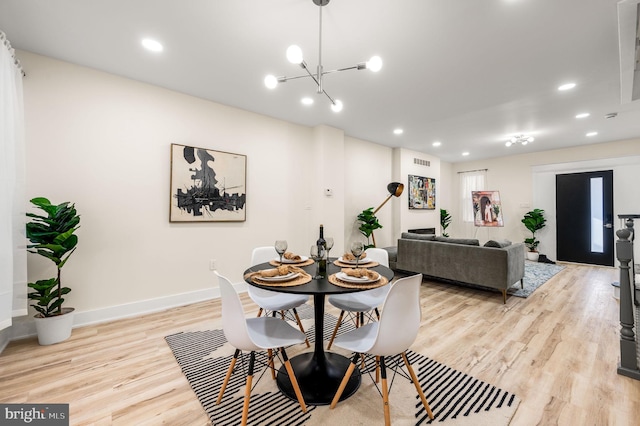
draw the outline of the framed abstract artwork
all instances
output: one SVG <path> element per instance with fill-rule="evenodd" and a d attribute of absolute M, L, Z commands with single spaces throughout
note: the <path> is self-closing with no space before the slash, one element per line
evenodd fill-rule
<path fill-rule="evenodd" d="M 187 222 L 246 221 L 246 156 L 244 155 L 176 144 L 171 144 L 170 222 Z"/>
<path fill-rule="evenodd" d="M 478 227 L 500 227 L 504 226 L 500 196 L 499 191 L 472 191 L 472 199 L 474 215 L 474 225 Z"/>
<path fill-rule="evenodd" d="M 412 175 L 408 175 L 408 187 L 409 209 L 419 209 L 434 210 L 436 207 L 436 184 L 435 179 L 431 178 Z"/>

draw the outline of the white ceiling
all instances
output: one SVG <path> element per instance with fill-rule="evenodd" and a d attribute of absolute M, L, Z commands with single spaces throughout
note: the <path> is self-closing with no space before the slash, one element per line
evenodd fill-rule
<path fill-rule="evenodd" d="M 325 71 L 355 65 L 377 54 L 385 61 L 381 72 L 351 71 L 325 75 L 325 91 L 344 102 L 344 110 L 338 114 L 331 111 L 327 99 L 315 94 L 315 86 L 310 78 L 289 81 L 271 92 L 262 84 L 266 74 L 296 76 L 303 71 L 286 60 L 285 51 L 290 44 L 299 44 L 312 71 L 318 63 L 318 33 L 319 7 L 309 0 L 0 0 L 0 26 L 14 47 L 135 79 L 239 108 L 309 126 L 324 124 L 345 130 L 347 135 L 394 147 L 400 146 L 434 155 L 450 163 L 640 137 L 640 101 L 621 104 L 617 0 L 333 0 L 323 8 L 322 60 Z M 526 146 L 504 147 L 505 139 L 518 132 L 534 135 L 536 141 Z M 145 51 L 139 43 L 143 37 L 153 37 L 165 45 L 162 54 Z M 315 97 L 315 104 L 305 108 L 299 100 L 306 95 Z M 575 81 L 575 90 L 558 92 L 558 85 Z M 575 114 L 589 112 L 589 118 L 577 120 Z M 398 126 L 405 130 L 399 137 L 391 131 Z M 598 131 L 597 137 L 585 137 L 588 131 Z M 432 146 L 434 140 L 443 142 L 439 149 Z M 616 118 L 604 118 L 611 112 L 619 113 Z"/>

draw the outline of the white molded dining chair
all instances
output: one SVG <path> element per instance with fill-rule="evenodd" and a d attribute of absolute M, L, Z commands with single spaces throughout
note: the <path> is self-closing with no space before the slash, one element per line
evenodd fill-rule
<path fill-rule="evenodd" d="M 245 318 L 240 298 L 229 280 L 216 272 L 214 272 L 218 278 L 222 301 L 222 317 L 223 331 L 226 339 L 236 349 L 219 393 L 216 404 L 221 402 L 227 385 L 234 370 L 236 362 L 242 351 L 250 351 L 250 356 L 247 374 L 241 425 L 247 425 L 249 404 L 256 356 L 254 352 L 268 350 L 268 362 L 267 367 L 275 371 L 273 360 L 273 349 L 278 349 L 280 353 L 293 388 L 303 413 L 307 411 L 306 405 L 284 347 L 304 342 L 306 336 L 285 321 L 271 317 Z"/>
<path fill-rule="evenodd" d="M 382 381 L 382 390 L 385 424 L 390 425 L 390 414 L 388 394 L 386 367 L 386 358 L 394 359 L 394 355 L 400 355 L 430 419 L 434 418 L 428 403 L 413 369 L 406 355 L 406 351 L 415 340 L 417 336 L 421 319 L 420 297 L 421 273 L 411 276 L 398 279 L 391 288 L 384 302 L 380 321 L 369 323 L 335 338 L 335 345 L 355 353 L 344 377 L 331 403 L 331 409 L 336 406 L 348 381 L 357 365 L 359 356 L 367 354 L 376 357 L 376 372 L 379 364 Z M 395 362 L 396 368 L 400 366 L 399 362 Z"/>
<path fill-rule="evenodd" d="M 296 308 L 304 304 L 308 301 L 308 295 L 284 293 L 262 289 L 249 285 L 248 288 L 248 293 L 252 300 L 259 306 L 258 317 L 265 313 L 265 315 L 280 313 L 282 318 L 285 319 L 287 315 L 287 311 L 291 311 L 293 315 L 293 320 L 295 320 L 302 333 L 305 333 L 302 323 L 298 314 Z M 251 265 L 252 266 L 270 261 L 279 257 L 274 247 L 270 246 L 265 247 L 257 247 L 252 250 Z M 310 347 L 309 341 L 305 338 L 306 346 Z"/>
<path fill-rule="evenodd" d="M 330 304 L 341 310 L 340 314 L 333 332 L 328 344 L 327 349 L 331 349 L 333 343 L 336 335 L 344 319 L 345 313 L 356 313 L 355 323 L 357 327 L 364 322 L 365 312 L 370 317 L 373 310 L 377 318 L 379 318 L 378 306 L 381 306 L 390 289 L 391 284 L 369 290 L 352 293 L 346 293 L 329 296 L 328 300 Z M 368 248 L 366 252 L 367 257 L 385 267 L 389 267 L 388 252 L 380 248 Z"/>

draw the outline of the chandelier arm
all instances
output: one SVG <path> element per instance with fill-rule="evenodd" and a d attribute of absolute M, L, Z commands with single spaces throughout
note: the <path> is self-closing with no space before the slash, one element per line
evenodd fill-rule
<path fill-rule="evenodd" d="M 358 67 L 357 65 L 355 66 L 348 67 L 336 69 L 322 72 L 323 75 L 332 73 L 350 70 L 354 69 L 358 69 Z"/>

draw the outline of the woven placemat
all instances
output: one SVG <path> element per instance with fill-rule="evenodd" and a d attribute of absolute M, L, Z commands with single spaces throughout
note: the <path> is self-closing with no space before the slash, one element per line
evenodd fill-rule
<path fill-rule="evenodd" d="M 315 261 L 312 259 L 308 259 L 303 262 L 297 263 L 284 263 L 282 264 L 287 265 L 301 267 L 312 265 Z M 269 264 L 276 267 L 282 265 L 279 261 L 274 259 L 269 262 Z"/>
<path fill-rule="evenodd" d="M 280 287 L 287 287 L 300 285 L 305 284 L 311 281 L 312 277 L 305 272 L 301 272 L 296 278 L 290 280 L 278 282 L 268 281 L 262 279 L 258 276 L 259 272 L 255 272 L 247 275 L 245 278 L 251 278 L 251 281 L 257 284 L 265 286 Z"/>
<path fill-rule="evenodd" d="M 358 268 L 362 267 L 363 268 L 369 268 L 377 266 L 379 266 L 379 262 L 371 261 L 367 263 L 360 263 L 358 264 Z M 344 267 L 355 268 L 355 264 L 348 263 L 342 262 L 338 260 L 336 260 L 333 262 L 335 266 Z"/>
<path fill-rule="evenodd" d="M 372 289 L 388 284 L 388 279 L 381 275 L 377 281 L 369 283 L 354 283 L 343 281 L 336 277 L 336 274 L 333 274 L 328 277 L 329 282 L 335 285 L 346 288 Z"/>

